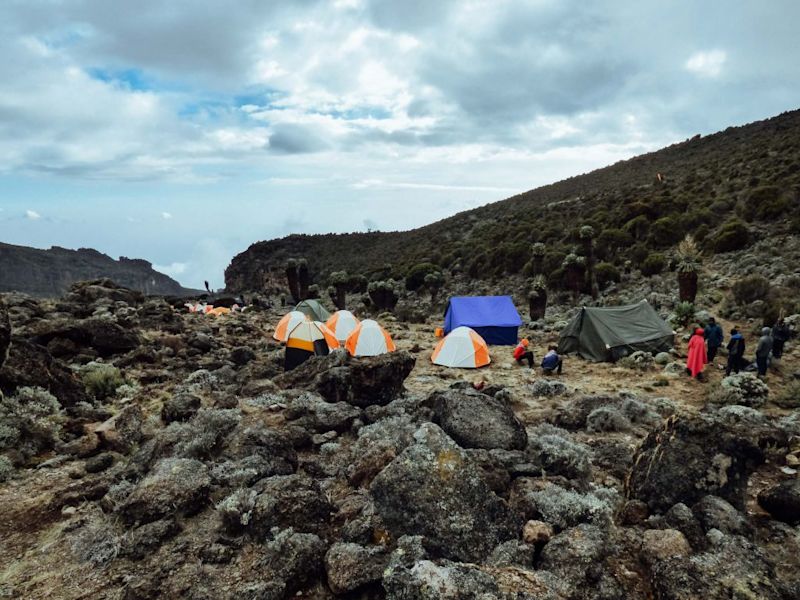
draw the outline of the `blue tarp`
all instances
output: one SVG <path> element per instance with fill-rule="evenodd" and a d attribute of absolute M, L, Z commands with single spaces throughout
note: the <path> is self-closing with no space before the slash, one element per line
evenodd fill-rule
<path fill-rule="evenodd" d="M 470 327 L 483 337 L 487 344 L 496 345 L 515 345 L 518 340 L 518 327 L 523 324 L 510 296 L 467 296 L 467 297 L 451 297 L 446 310 L 444 328 L 445 334 L 460 326 Z"/>

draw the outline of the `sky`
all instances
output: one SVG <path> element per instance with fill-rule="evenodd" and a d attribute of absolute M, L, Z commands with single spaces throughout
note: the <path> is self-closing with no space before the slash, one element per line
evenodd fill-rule
<path fill-rule="evenodd" d="M 676 142 L 800 108 L 800 1 L 510 0 L 291 0 L 169 0 L 3 0 L 0 4 L 0 241 L 38 247 L 93 247 L 113 257 L 143 258 L 189 287 L 224 286 L 223 272 L 233 256 L 255 242 L 289 234 L 407 229 Z"/>

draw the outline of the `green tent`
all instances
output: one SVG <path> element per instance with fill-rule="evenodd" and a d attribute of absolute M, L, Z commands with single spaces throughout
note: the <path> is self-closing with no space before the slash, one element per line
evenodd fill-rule
<path fill-rule="evenodd" d="M 562 332 L 559 340 L 558 353 L 566 353 L 577 352 L 581 357 L 594 362 L 613 361 L 639 350 L 655 353 L 672 349 L 675 333 L 646 301 L 643 300 L 637 304 L 604 308 L 583 307 Z"/>
<path fill-rule="evenodd" d="M 328 310 L 316 299 L 306 299 L 297 304 L 294 310 L 302 312 L 312 320 L 320 321 L 324 323 L 331 316 Z"/>

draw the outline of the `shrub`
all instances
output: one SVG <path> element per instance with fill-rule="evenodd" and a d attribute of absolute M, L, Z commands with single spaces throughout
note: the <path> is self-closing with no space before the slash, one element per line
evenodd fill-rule
<path fill-rule="evenodd" d="M 603 523 L 610 521 L 613 511 L 613 506 L 609 501 L 591 492 L 583 494 L 565 489 L 555 484 L 551 484 L 539 491 L 531 493 L 531 498 L 542 520 L 561 529 L 565 529 L 586 522 Z"/>
<path fill-rule="evenodd" d="M 13 464 L 9 458 L 0 454 L 0 484 L 8 480 L 12 477 L 14 472 L 14 468 Z"/>
<path fill-rule="evenodd" d="M 416 291 L 424 284 L 425 276 L 438 270 L 437 266 L 431 263 L 427 262 L 425 263 L 417 264 L 408 271 L 405 282 L 406 288 L 411 291 Z"/>
<path fill-rule="evenodd" d="M 23 463 L 32 457 L 46 450 L 52 449 L 59 441 L 62 420 L 59 403 L 53 395 L 41 388 L 21 387 L 10 397 L 0 397 L 0 451 L 7 451 L 17 455 L 17 462 Z"/>
<path fill-rule="evenodd" d="M 753 408 L 761 408 L 766 402 L 770 391 L 766 384 L 751 373 L 740 373 L 731 375 L 723 379 L 718 387 L 709 394 L 709 400 L 712 404 L 733 405 L 741 405 Z"/>
<path fill-rule="evenodd" d="M 683 235 L 681 223 L 671 215 L 659 219 L 652 223 L 650 227 L 650 238 L 653 244 L 659 246 L 669 246 L 675 243 L 681 239 Z"/>
<path fill-rule="evenodd" d="M 792 381 L 789 385 L 780 392 L 773 400 L 774 404 L 782 408 L 792 409 L 795 408 L 800 407 L 800 381 Z"/>
<path fill-rule="evenodd" d="M 595 409 L 587 416 L 586 423 L 587 431 L 591 433 L 622 431 L 627 431 L 631 428 L 631 424 L 627 417 L 620 412 L 617 408 L 609 406 L 602 406 Z"/>
<path fill-rule="evenodd" d="M 744 305 L 749 304 L 758 300 L 764 300 L 769 296 L 771 288 L 769 281 L 761 275 L 753 274 L 745 277 L 735 282 L 732 288 L 733 297 L 737 304 Z"/>
<path fill-rule="evenodd" d="M 694 320 L 695 314 L 695 307 L 693 303 L 687 302 L 679 302 L 675 308 L 675 319 L 676 323 L 684 327 Z"/>
<path fill-rule="evenodd" d="M 738 219 L 732 219 L 725 223 L 715 235 L 711 238 L 710 247 L 717 253 L 722 253 L 729 252 L 741 249 L 747 246 L 749 242 L 749 231 L 745 223 Z"/>
<path fill-rule="evenodd" d="M 611 282 L 620 282 L 620 274 L 617 268 L 613 264 L 606 262 L 600 262 L 595 267 L 595 275 L 598 285 L 601 289 Z"/>
<path fill-rule="evenodd" d="M 111 397 L 115 396 L 117 389 L 123 385 L 125 381 L 120 372 L 116 367 L 106 364 L 93 362 L 86 365 L 81 371 L 81 379 L 86 389 L 96 400 L 101 402 Z"/>
<path fill-rule="evenodd" d="M 775 186 L 761 186 L 751 190 L 741 208 L 741 212 L 745 219 L 749 221 L 765 218 L 765 215 L 773 213 L 775 203 L 780 203 L 780 190 Z"/>
<path fill-rule="evenodd" d="M 662 272 L 666 265 L 666 260 L 663 254 L 657 253 L 650 253 L 641 265 L 641 270 L 642 274 L 648 277 Z"/>

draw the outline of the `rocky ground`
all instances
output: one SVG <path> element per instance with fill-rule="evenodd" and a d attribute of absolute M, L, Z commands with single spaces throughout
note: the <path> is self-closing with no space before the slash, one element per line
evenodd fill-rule
<path fill-rule="evenodd" d="M 276 308 L 214 318 L 187 314 L 160 298 L 147 298 L 104 281 L 77 285 L 57 303 L 8 294 L 0 308 L 0 554 L 0 598 L 216 598 L 569 599 L 792 599 L 800 597 L 800 399 L 796 377 L 800 354 L 794 342 L 764 384 L 748 374 L 724 380 L 721 370 L 711 368 L 704 383 L 681 374 L 682 330 L 674 353 L 597 366 L 570 356 L 559 379 L 513 364 L 510 348 L 492 348 L 492 365 L 476 372 L 446 369 L 430 364 L 438 313 L 416 324 L 381 318 L 397 342 L 399 352 L 370 359 L 352 359 L 340 353 L 313 359 L 290 374 L 282 374 L 283 351 L 269 336 L 282 311 Z M 525 327 L 538 358 L 568 315 L 567 306 L 553 306 L 547 320 Z M 667 278 L 622 283 L 619 296 L 649 296 L 667 314 L 670 310 Z M 724 282 L 704 293 L 702 305 L 716 311 L 723 305 Z M 728 311 L 746 330 L 751 350 L 757 325 L 735 306 Z"/>

